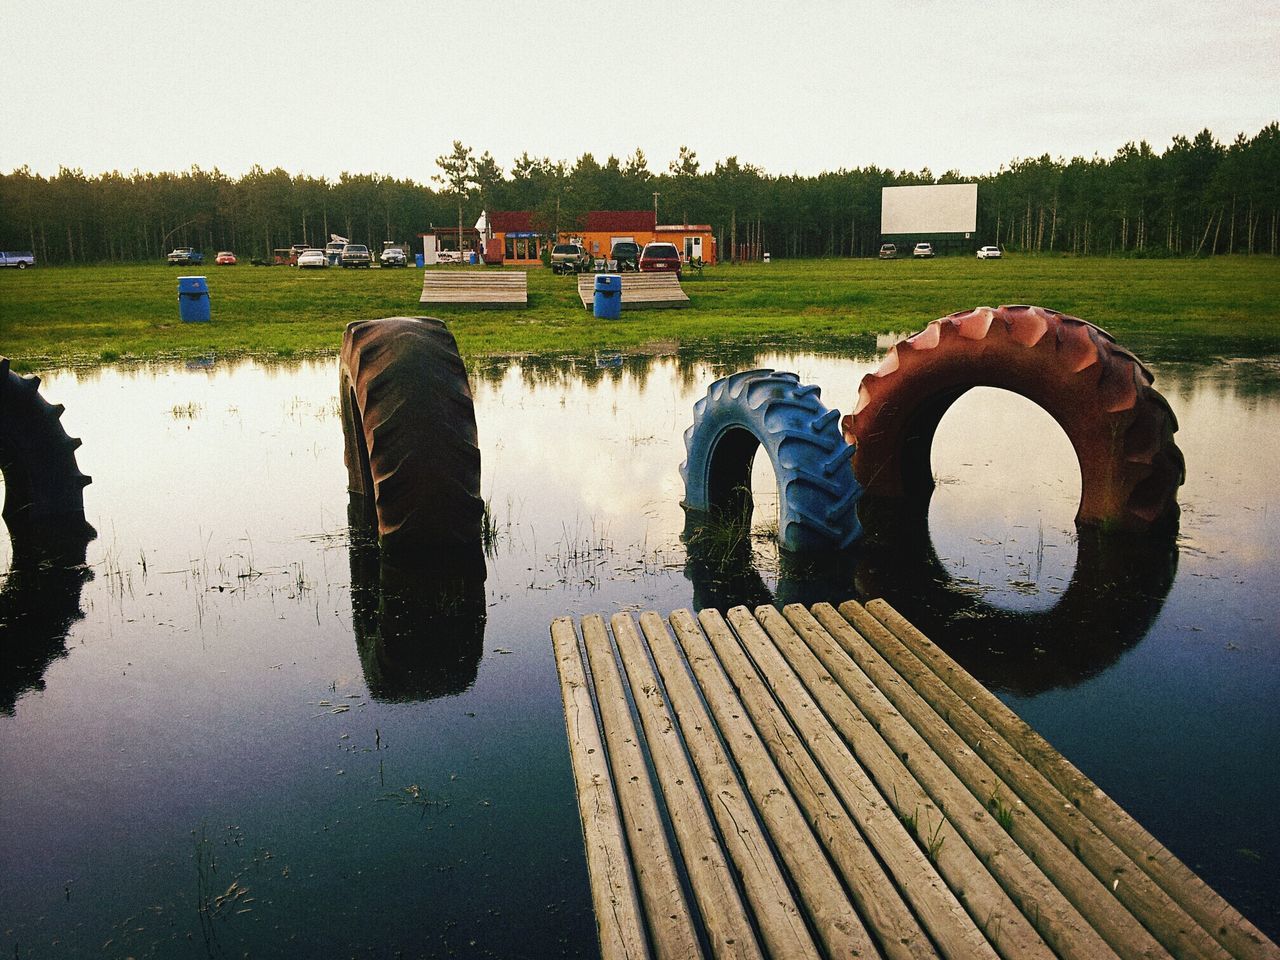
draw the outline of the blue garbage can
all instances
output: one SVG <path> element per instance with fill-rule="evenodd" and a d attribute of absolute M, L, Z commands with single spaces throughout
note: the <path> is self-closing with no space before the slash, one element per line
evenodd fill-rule
<path fill-rule="evenodd" d="M 178 293 L 180 318 L 184 322 L 209 322 L 211 314 L 209 292 L 205 276 L 186 276 L 178 278 Z"/>
<path fill-rule="evenodd" d="M 419 253 L 415 255 L 415 265 L 418 269 L 424 267 L 424 254 Z"/>
<path fill-rule="evenodd" d="M 594 290 L 594 302 L 593 313 L 595 318 L 602 319 L 618 319 L 621 311 L 621 293 L 622 279 L 620 275 L 614 274 L 600 274 L 595 277 Z"/>

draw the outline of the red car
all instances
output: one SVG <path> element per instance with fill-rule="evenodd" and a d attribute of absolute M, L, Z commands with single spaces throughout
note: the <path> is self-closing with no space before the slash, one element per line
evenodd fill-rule
<path fill-rule="evenodd" d="M 230 251 L 222 251 L 217 253 L 215 260 L 215 265 L 237 265 L 237 260 L 236 255 Z"/>
<path fill-rule="evenodd" d="M 674 244 L 667 242 L 653 242 L 646 245 L 641 253 L 639 260 L 639 272 L 674 272 L 680 279 L 682 271 L 682 265 L 678 250 Z"/>

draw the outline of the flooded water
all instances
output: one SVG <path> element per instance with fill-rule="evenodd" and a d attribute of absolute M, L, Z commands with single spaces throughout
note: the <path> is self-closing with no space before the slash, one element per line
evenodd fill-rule
<path fill-rule="evenodd" d="M 1078 478 L 1070 448 L 1051 420 L 1017 397 L 977 390 L 961 400 L 939 427 L 933 465 L 938 484 L 925 519 L 865 510 L 866 541 L 846 558 L 809 569 L 781 560 L 768 537 L 771 475 L 756 465 L 757 534 L 741 549 L 691 556 L 682 541 L 682 435 L 712 379 L 736 369 L 777 366 L 823 387 L 825 403 L 847 411 L 879 347 L 868 340 L 836 355 L 771 353 L 483 363 L 472 372 L 486 496 L 495 526 L 483 602 L 425 622 L 397 621 L 375 550 L 349 524 L 335 360 L 276 366 L 247 363 L 62 372 L 45 376 L 45 397 L 65 405 L 67 431 L 84 439 L 78 462 L 94 479 L 84 498 L 96 538 L 43 565 L 0 545 L 0 653 L 0 954 L 20 956 L 594 956 L 597 947 L 548 625 L 559 614 L 884 596 L 918 623 L 1273 938 L 1280 934 L 1280 713 L 1280 511 L 1274 508 L 1280 422 L 1280 365 L 1274 357 L 1178 362 L 1154 344 L 1156 381 L 1176 411 L 1188 470 L 1178 539 L 1120 550 L 1075 537 Z"/>

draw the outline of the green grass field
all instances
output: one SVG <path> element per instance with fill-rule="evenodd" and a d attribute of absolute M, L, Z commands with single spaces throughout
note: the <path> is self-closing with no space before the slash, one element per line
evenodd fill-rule
<path fill-rule="evenodd" d="M 435 309 L 435 314 L 448 321 L 465 355 L 582 354 L 598 349 L 639 350 L 649 346 L 704 343 L 834 345 L 847 336 L 917 329 L 935 317 L 982 304 L 1033 303 L 1058 309 L 1097 323 L 1117 336 L 1178 341 L 1189 356 L 1220 349 L 1270 353 L 1280 348 L 1280 260 L 1265 257 L 1198 260 L 1075 259 L 1013 256 L 997 262 L 958 257 L 924 261 L 825 260 L 714 267 L 684 283 L 693 303 L 688 309 L 624 312 L 620 321 L 596 321 L 577 299 L 574 277 L 558 277 L 541 268 L 528 271 L 529 307 L 522 310 Z M 0 273 L 0 351 L 26 371 L 62 365 L 207 355 L 285 357 L 336 352 L 347 322 L 389 315 L 419 315 L 421 269 L 302 272 L 290 267 L 207 267 L 214 320 L 209 324 L 182 324 L 178 317 L 176 277 L 195 270 L 154 265 L 39 268 Z"/>

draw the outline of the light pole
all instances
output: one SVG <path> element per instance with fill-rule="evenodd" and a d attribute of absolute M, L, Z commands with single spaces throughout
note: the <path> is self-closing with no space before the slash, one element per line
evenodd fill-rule
<path fill-rule="evenodd" d="M 658 199 L 661 193 L 655 190 L 652 195 L 654 203 L 654 208 L 655 226 L 656 228 L 658 217 Z"/>

